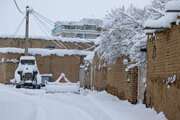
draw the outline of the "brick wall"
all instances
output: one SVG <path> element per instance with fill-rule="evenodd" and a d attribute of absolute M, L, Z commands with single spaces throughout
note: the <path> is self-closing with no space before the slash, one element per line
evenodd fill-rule
<path fill-rule="evenodd" d="M 61 57 L 54 55 L 42 57 L 39 55 L 35 55 L 37 62 L 38 68 L 40 72 L 40 74 L 53 74 L 52 81 L 58 80 L 56 79 L 62 74 L 60 73 L 65 73 L 66 77 L 72 82 L 78 82 L 79 65 L 80 61 L 79 59 L 78 59 L 74 56 L 67 56 Z M 0 64 L 0 70 L 1 74 L 0 81 L 2 83 L 8 84 L 10 83 L 10 79 L 13 79 L 14 77 L 14 73 L 18 65 L 18 63 L 6 62 L 8 58 L 9 59 L 15 59 L 19 60 L 21 55 L 19 54 L 15 54 L 9 53 L 7 54 L 0 54 L 0 60 L 3 58 L 5 58 L 5 62 Z"/>
<path fill-rule="evenodd" d="M 173 24 L 172 29 L 167 29 L 163 32 L 156 33 L 156 37 L 149 37 L 153 35 L 151 34 L 147 35 L 149 36 L 147 44 L 147 79 L 146 98 L 146 103 L 148 107 L 153 107 L 159 112 L 163 111 L 166 116 L 169 120 L 180 120 L 180 48 L 179 50 L 180 42 L 180 25 L 177 26 Z M 172 83 L 168 83 L 168 78 L 172 77 L 176 75 L 176 81 Z"/>
<path fill-rule="evenodd" d="M 109 93 L 114 95 L 118 97 L 122 100 L 127 100 L 134 104 L 137 103 L 137 86 L 138 74 L 138 70 L 136 67 L 132 69 L 131 69 L 127 72 L 126 73 L 125 68 L 128 66 L 123 63 L 124 58 L 125 59 L 129 59 L 126 57 L 118 58 L 115 64 L 110 64 L 104 63 L 104 61 L 99 59 L 99 58 L 96 53 L 93 62 L 93 64 L 90 64 L 94 66 L 93 78 L 94 82 L 94 88 L 97 90 L 105 90 Z M 91 78 L 85 74 L 85 86 L 89 86 L 88 85 L 90 82 Z M 90 71 L 90 67 L 89 65 L 89 69 Z"/>

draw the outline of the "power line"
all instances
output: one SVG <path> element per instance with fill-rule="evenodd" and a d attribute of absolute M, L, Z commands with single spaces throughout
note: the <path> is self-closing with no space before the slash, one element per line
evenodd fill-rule
<path fill-rule="evenodd" d="M 19 25 L 15 31 L 10 37 L 10 39 L 7 39 L 9 40 L 5 43 L 0 46 L 2 47 L 7 47 L 7 45 L 11 42 L 13 38 L 17 33 L 21 27 L 25 19 L 25 16 L 22 21 L 21 21 Z"/>
<path fill-rule="evenodd" d="M 40 22 L 37 17 L 33 14 L 33 16 L 35 18 L 35 20 L 43 33 L 51 40 L 48 34 L 44 31 L 45 28 L 44 28 L 44 26 L 42 27 L 42 25 L 41 25 L 42 23 L 40 24 Z M 62 48 L 62 46 L 60 46 L 58 43 L 55 42 L 53 39 L 52 42 L 55 43 L 58 46 Z M 44 29 L 43 28 L 44 28 Z"/>
<path fill-rule="evenodd" d="M 42 20 L 40 20 L 33 12 L 33 14 L 37 19 L 43 26 L 48 32 L 50 34 L 51 34 L 51 30 L 44 24 Z M 61 43 L 61 47 L 62 46 L 66 49 L 68 49 L 65 45 L 58 40 L 56 40 L 60 45 Z"/>
<path fill-rule="evenodd" d="M 35 17 L 37 21 L 35 22 L 39 21 L 37 22 L 40 23 L 42 23 L 40 24 L 51 34 L 49 30 L 50 29 L 47 29 L 46 25 L 33 13 L 35 12 L 32 13 L 34 17 Z M 66 50 L 67 48 L 64 44 L 57 40 L 55 41 L 59 42 L 59 43 L 59 44 L 56 43 L 54 40 L 50 39 L 51 40 L 57 45 L 60 46 L 61 45 L 58 45 L 61 44 L 62 47 L 63 46 Z M 41 28 L 43 27 L 40 27 L 41 29 L 42 30 L 43 30 L 45 35 L 46 35 L 50 38 L 48 34 Z M 81 58 L 76 55 L 72 55 L 74 56 L 78 59 L 79 59 Z M 41 25 L 39 24 L 39 27 Z"/>
<path fill-rule="evenodd" d="M 39 13 L 33 10 L 34 13 L 40 17 L 45 21 L 51 25 L 54 26 L 54 22 L 49 19 L 45 17 Z"/>
<path fill-rule="evenodd" d="M 53 22 L 43 16 L 33 10 L 32 14 L 36 19 L 36 21 L 39 25 L 44 34 L 50 38 L 55 44 L 59 46 L 60 43 L 60 46 L 66 48 L 64 49 L 69 49 L 61 42 L 60 41 L 60 40 L 55 39 L 55 40 L 53 40 L 49 37 L 49 35 L 43 30 L 45 29 L 50 35 L 51 33 L 51 29 L 49 29 L 46 25 L 42 20 L 43 20 L 47 23 L 53 26 L 50 22 L 51 22 Z M 96 46 L 94 46 L 87 44 L 87 45 L 91 47 L 87 48 L 82 50 L 86 50 L 86 51 L 95 47 Z M 81 47 L 83 46 L 78 45 L 75 43 L 74 43 L 76 46 Z M 77 57 L 79 60 L 79 57 L 75 55 L 73 56 Z M 56 40 L 58 42 L 57 44 L 55 41 Z M 47 20 L 48 20 L 50 21 L 48 22 Z M 43 27 L 44 28 L 41 27 L 42 25 Z M 41 26 L 40 24 L 41 22 Z"/>
<path fill-rule="evenodd" d="M 43 24 L 45 27 L 44 28 L 46 27 L 46 29 L 48 29 L 48 32 L 51 34 L 51 31 L 44 23 L 42 20 L 44 20 L 45 22 L 48 23 L 49 25 L 54 26 L 53 24 L 55 23 L 51 21 L 51 20 L 41 15 L 41 14 L 33 10 L 33 14 L 34 14 L 34 16 L 36 16 L 36 17 L 39 21 L 41 21 L 41 24 Z M 76 43 L 72 43 L 77 46 L 82 48 L 82 46 L 76 44 Z M 90 45 L 91 44 L 85 43 L 86 45 L 90 46 L 90 49 L 91 49 L 92 45 Z M 58 39 L 57 42 L 60 43 L 63 46 L 66 46 L 62 44 Z M 67 47 L 70 48 L 67 46 L 67 47 L 63 47 L 67 49 Z M 86 50 L 88 50 L 88 48 Z M 41 20 L 41 19 L 43 19 Z"/>
<path fill-rule="evenodd" d="M 24 12 L 22 12 L 19 8 L 17 3 L 16 0 L 14 0 L 14 2 L 17 8 L 20 13 L 24 14 Z"/>

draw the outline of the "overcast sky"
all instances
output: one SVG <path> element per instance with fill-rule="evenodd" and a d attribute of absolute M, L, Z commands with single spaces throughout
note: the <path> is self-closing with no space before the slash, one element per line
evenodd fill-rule
<path fill-rule="evenodd" d="M 53 22 L 58 21 L 75 21 L 79 20 L 83 18 L 98 18 L 103 19 L 106 13 L 106 11 L 110 10 L 112 8 L 119 7 L 123 5 L 127 7 L 131 4 L 141 8 L 150 3 L 151 0 L 16 0 L 18 4 L 20 9 L 24 12 L 25 10 L 25 6 L 28 5 L 32 7 L 32 8 L 40 13 L 53 21 Z M 1 36 L 3 34 L 8 35 L 13 33 L 20 23 L 20 22 L 24 16 L 17 9 L 14 3 L 14 0 L 0 0 L 0 32 Z M 42 36 L 44 35 L 39 28 L 36 23 L 33 17 L 31 15 L 30 17 L 30 35 Z M 25 26 L 24 24 L 18 34 L 19 35 L 24 35 Z"/>

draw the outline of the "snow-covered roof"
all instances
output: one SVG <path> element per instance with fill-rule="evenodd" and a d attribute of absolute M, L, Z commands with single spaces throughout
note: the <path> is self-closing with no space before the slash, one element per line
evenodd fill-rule
<path fill-rule="evenodd" d="M 179 15 L 180 17 L 180 14 L 178 13 L 166 13 L 165 16 L 164 16 L 157 20 L 150 20 L 146 21 L 145 26 L 145 28 L 150 28 L 152 29 L 155 28 L 153 29 L 158 28 L 171 28 L 171 23 L 173 22 L 177 22 L 178 18 Z"/>
<path fill-rule="evenodd" d="M 20 60 L 35 60 L 35 57 L 33 56 L 22 56 L 21 55 Z"/>
<path fill-rule="evenodd" d="M 167 3 L 166 7 L 166 11 L 171 10 L 180 10 L 180 1 L 178 0 L 174 0 L 176 1 L 171 1 Z"/>
<path fill-rule="evenodd" d="M 176 22 L 178 26 L 180 20 L 177 18 L 180 16 L 180 12 L 166 12 L 164 16 L 157 20 L 150 20 L 146 21 L 145 25 L 145 29 L 160 29 L 167 28 L 171 28 L 171 23 Z M 169 1 L 166 7 L 166 11 L 171 10 L 180 10 L 180 1 L 171 1 L 170 3 Z"/>
<path fill-rule="evenodd" d="M 61 56 L 70 55 L 68 56 L 75 55 L 82 56 L 86 55 L 85 56 L 91 53 L 90 51 L 76 50 L 60 49 L 53 49 L 53 50 L 38 48 L 29 48 L 28 52 L 29 52 L 30 55 L 36 55 L 47 56 L 54 55 Z M 22 54 L 24 53 L 24 49 L 20 48 L 0 48 L 0 53 L 15 53 Z"/>
<path fill-rule="evenodd" d="M 103 22 L 101 19 L 95 19 L 85 18 L 79 21 L 57 21 L 55 24 L 55 26 L 60 25 L 75 25 L 80 26 L 89 25 L 102 26 Z"/>
<path fill-rule="evenodd" d="M 96 39 L 89 39 L 75 38 L 65 38 L 61 37 L 57 36 L 59 37 L 53 36 L 49 37 L 43 36 L 29 36 L 30 39 L 34 39 L 49 40 L 58 40 L 63 42 L 67 42 L 74 43 L 72 42 L 81 43 L 95 43 L 96 41 Z M 0 38 L 11 38 L 11 36 L 9 35 L 0 35 Z M 14 37 L 12 38 L 19 38 L 24 39 L 24 36 L 18 35 L 17 35 Z"/>

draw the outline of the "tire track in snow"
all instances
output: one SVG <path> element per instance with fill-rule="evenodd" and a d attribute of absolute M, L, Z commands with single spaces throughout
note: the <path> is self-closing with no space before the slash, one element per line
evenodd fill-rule
<path fill-rule="evenodd" d="M 81 111 L 85 112 L 83 113 L 91 117 L 91 119 L 89 120 L 112 120 L 112 118 L 104 112 L 103 111 L 103 110 L 91 102 L 83 96 L 78 95 L 80 96 L 77 97 L 81 97 L 83 102 L 86 102 L 86 104 L 83 104 L 82 102 L 82 104 L 75 102 L 74 103 L 72 99 L 68 101 L 66 100 L 68 99 L 64 99 L 64 101 L 62 96 L 57 97 L 56 95 L 56 97 L 54 96 L 47 98 L 55 101 L 62 102 L 64 104 L 69 105 L 74 107 L 80 111 Z M 65 97 L 67 97 L 66 95 Z"/>

